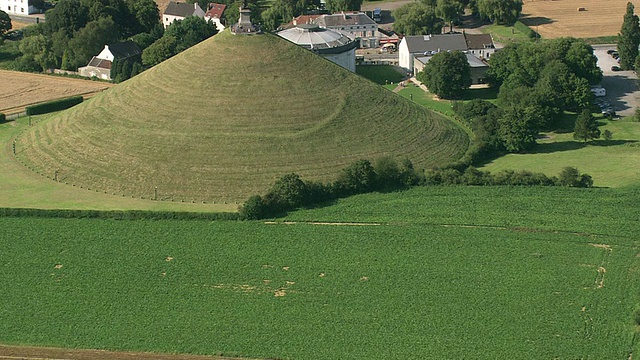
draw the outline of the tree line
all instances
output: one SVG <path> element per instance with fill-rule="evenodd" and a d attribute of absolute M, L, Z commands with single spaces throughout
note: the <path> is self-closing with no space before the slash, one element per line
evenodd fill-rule
<path fill-rule="evenodd" d="M 526 186 L 554 186 L 593 187 L 593 179 L 587 174 L 582 174 L 574 167 L 565 167 L 558 177 L 549 177 L 542 173 L 506 170 L 494 174 L 481 171 L 471 166 L 460 168 L 450 166 L 422 171 L 416 170 L 410 160 L 406 159 L 399 164 L 391 157 L 381 157 L 372 164 L 369 160 L 359 160 L 349 165 L 340 172 L 335 181 L 328 183 L 305 181 L 296 173 L 285 174 L 273 184 L 266 194 L 252 196 L 241 206 L 240 215 L 241 219 L 259 219 L 276 216 L 290 210 L 306 206 L 311 206 L 328 201 L 353 195 L 378 191 L 394 191 L 416 186 L 445 185 L 472 185 L 476 186 L 497 185 Z"/>

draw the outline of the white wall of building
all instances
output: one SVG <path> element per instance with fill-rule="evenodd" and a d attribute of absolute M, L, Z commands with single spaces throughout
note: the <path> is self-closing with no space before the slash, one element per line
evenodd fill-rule
<path fill-rule="evenodd" d="M 413 56 L 409 51 L 407 43 L 404 37 L 400 43 L 398 50 L 399 58 L 399 66 L 403 68 L 408 70 L 413 71 Z"/>
<path fill-rule="evenodd" d="M 25 15 L 31 14 L 36 12 L 36 9 L 32 6 L 29 5 L 29 0 L 0 0 L 0 9 L 8 14 Z"/>

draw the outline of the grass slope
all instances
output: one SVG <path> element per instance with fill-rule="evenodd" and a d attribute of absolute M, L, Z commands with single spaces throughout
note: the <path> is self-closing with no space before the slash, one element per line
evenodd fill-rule
<path fill-rule="evenodd" d="M 150 197 L 157 185 L 159 198 L 190 201 L 244 200 L 251 194 L 264 192 L 275 179 L 289 172 L 298 172 L 304 179 L 332 180 L 339 170 L 357 159 L 385 156 L 411 159 L 417 167 L 440 165 L 457 160 L 468 149 L 468 135 L 456 124 L 333 64 L 304 49 L 272 35 L 252 36 L 235 36 L 224 32 L 48 121 L 19 137 L 20 158 L 46 174 L 57 169 L 64 181 L 103 191 Z"/>
<path fill-rule="evenodd" d="M 414 189 L 403 193 L 362 195 L 339 201 L 335 206 L 292 213 L 287 220 L 374 221 L 383 225 L 341 226 L 247 222 L 124 221 L 0 218 L 0 286 L 3 290 L 3 304 L 0 308 L 0 342 L 75 347 L 305 359 L 392 359 L 495 358 L 560 358 L 628 359 L 631 351 L 637 351 L 631 314 L 638 301 L 640 260 L 638 256 L 638 192 L 606 189 L 498 188 L 451 187 Z"/>

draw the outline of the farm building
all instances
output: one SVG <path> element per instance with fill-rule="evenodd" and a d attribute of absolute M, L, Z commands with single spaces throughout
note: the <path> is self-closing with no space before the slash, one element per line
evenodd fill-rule
<path fill-rule="evenodd" d="M 353 39 L 345 32 L 338 31 L 322 28 L 315 24 L 300 24 L 293 28 L 281 31 L 276 33 L 281 37 L 305 48 L 355 73 L 355 50 L 359 43 Z"/>
<path fill-rule="evenodd" d="M 491 54 L 495 52 L 495 46 L 490 35 L 480 34 L 465 34 L 458 33 L 454 34 L 408 36 L 404 37 L 401 41 L 398 49 L 399 53 L 399 65 L 415 74 L 420 70 L 415 69 L 415 59 L 419 57 L 424 58 L 428 57 L 442 51 L 462 51 L 480 60 L 489 58 Z M 480 67 L 480 63 L 473 62 Z"/>
<path fill-rule="evenodd" d="M 352 38 L 357 39 L 361 48 L 376 48 L 379 44 L 377 35 L 378 25 L 369 17 L 363 13 L 346 13 L 344 12 L 339 14 L 325 15 L 318 17 L 312 21 L 319 26 L 318 27 L 350 33 Z"/>
<path fill-rule="evenodd" d="M 467 53 L 466 57 L 471 69 L 471 74 L 472 84 L 481 84 L 485 83 L 484 79 L 489 66 L 486 62 L 480 59 L 474 55 Z M 416 74 L 424 69 L 425 64 L 430 60 L 432 56 L 421 56 L 419 57 L 415 57 L 414 62 L 414 70 Z"/>
<path fill-rule="evenodd" d="M 141 56 L 142 50 L 132 41 L 128 41 L 111 45 L 105 45 L 104 49 L 97 55 L 92 58 L 86 67 L 82 67 L 78 69 L 79 75 L 87 77 L 95 77 L 106 80 L 111 80 L 111 70 L 112 64 L 115 59 L 122 60 L 129 59 Z"/>
<path fill-rule="evenodd" d="M 207 11 L 204 17 L 206 21 L 211 21 L 215 24 L 218 31 L 222 31 L 226 28 L 222 23 L 221 18 L 222 20 L 222 15 L 226 8 L 226 4 L 210 3 L 209 2 Z"/>
<path fill-rule="evenodd" d="M 176 2 L 170 1 L 165 11 L 162 16 L 163 25 L 165 29 L 175 20 L 182 20 L 189 16 L 197 16 L 203 18 L 205 17 L 205 11 L 199 6 L 197 2 L 193 4 L 182 2 Z"/>
<path fill-rule="evenodd" d="M 0 0 L 0 10 L 5 12 L 11 15 L 15 14 L 16 15 L 26 15 L 35 13 L 39 12 L 37 8 L 32 5 L 33 1 L 25 0 Z"/>

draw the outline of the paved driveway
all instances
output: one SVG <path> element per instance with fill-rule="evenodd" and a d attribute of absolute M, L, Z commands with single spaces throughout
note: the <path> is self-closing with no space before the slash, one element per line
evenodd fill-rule
<path fill-rule="evenodd" d="M 618 64 L 610 55 L 605 52 L 609 49 L 616 49 L 616 45 L 595 45 L 594 52 L 598 59 L 598 65 L 603 71 L 603 79 L 601 84 L 606 90 L 607 94 L 606 98 L 611 102 L 612 106 L 618 115 L 623 116 L 632 116 L 639 105 L 640 92 L 637 85 L 638 79 L 637 75 L 632 71 L 621 71 L 615 72 L 610 70 L 612 66 L 617 66 Z"/>

